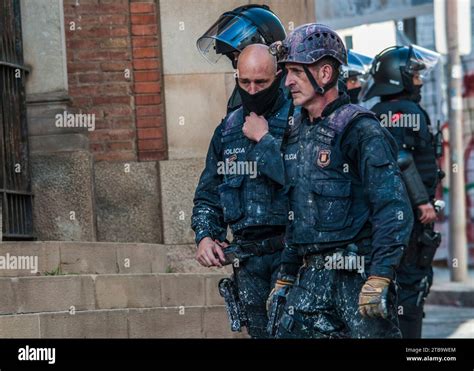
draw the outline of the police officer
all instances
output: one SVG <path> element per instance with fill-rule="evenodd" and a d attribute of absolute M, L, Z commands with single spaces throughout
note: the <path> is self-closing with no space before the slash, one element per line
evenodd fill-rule
<path fill-rule="evenodd" d="M 342 65 L 343 78 L 351 103 L 355 104 L 359 104 L 359 96 L 362 87 L 365 82 L 371 66 L 373 58 L 353 51 L 354 50 L 348 50 L 348 58 L 347 65 Z"/>
<path fill-rule="evenodd" d="M 298 27 L 285 41 L 270 47 L 287 69 L 286 86 L 290 89 L 295 106 L 303 106 L 301 117 L 295 119 L 286 146 L 284 158 L 290 202 L 290 225 L 286 236 L 288 245 L 284 250 L 278 283 L 273 292 L 294 284 L 289 291 L 277 334 L 280 338 L 373 337 L 400 338 L 395 305 L 394 271 L 400 260 L 411 229 L 413 218 L 405 188 L 396 161 L 396 145 L 387 130 L 381 127 L 373 113 L 350 103 L 348 95 L 338 93 L 337 83 L 340 66 L 347 63 L 347 53 L 342 41 L 334 31 L 323 25 L 311 23 Z M 299 268 L 297 256 L 303 256 L 304 264 Z"/>
<path fill-rule="evenodd" d="M 414 211 L 417 216 L 407 251 L 397 272 L 398 282 L 400 286 L 399 299 L 400 327 L 404 338 L 420 338 L 422 329 L 423 304 L 433 280 L 432 262 L 436 249 L 440 243 L 440 235 L 433 230 L 436 214 L 433 204 L 436 189 L 439 179 L 439 172 L 435 155 L 435 149 L 429 116 L 420 105 L 422 80 L 439 60 L 439 54 L 415 45 L 391 47 L 384 50 L 374 60 L 370 78 L 364 92 L 364 100 L 379 95 L 382 100 L 371 109 L 379 116 L 383 126 L 387 127 L 397 142 L 399 149 L 398 160 Z"/>
<path fill-rule="evenodd" d="M 234 69 L 237 68 L 237 62 L 240 52 L 248 45 L 259 43 L 269 45 L 276 41 L 283 40 L 286 36 L 286 32 L 279 18 L 265 5 L 256 5 L 252 4 L 238 7 L 231 11 L 223 13 L 219 18 L 197 41 L 197 48 L 206 59 L 211 63 L 215 63 L 224 55 L 230 59 Z M 227 114 L 241 105 L 241 100 L 237 86 L 236 86 L 228 102 Z"/>
<path fill-rule="evenodd" d="M 220 266 L 225 262 L 226 230 L 229 225 L 234 237 L 233 245 L 238 245 L 246 257 L 233 264 L 234 274 L 233 278 L 248 321 L 248 333 L 255 338 L 266 338 L 267 317 L 265 303 L 270 291 L 274 284 L 279 266 L 285 228 L 288 218 L 287 196 L 283 193 L 284 175 L 280 146 L 286 129 L 290 102 L 281 88 L 282 72 L 278 71 L 275 57 L 270 54 L 266 45 L 256 44 L 245 47 L 238 60 L 238 89 L 243 105 L 227 115 L 215 131 L 207 155 L 206 164 L 195 193 L 192 226 L 196 234 L 197 253 L 195 258 L 204 266 Z M 244 173 L 238 169 L 247 169 Z"/>

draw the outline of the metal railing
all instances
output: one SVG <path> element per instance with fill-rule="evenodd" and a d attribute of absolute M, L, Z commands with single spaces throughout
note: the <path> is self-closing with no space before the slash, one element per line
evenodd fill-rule
<path fill-rule="evenodd" d="M 27 69 L 23 64 L 23 56 L 21 30 L 20 0 L 0 0 L 0 7 L 0 147 L 0 190 L 2 209 L 2 227 L 4 240 L 23 239 L 34 239 L 32 220 L 32 200 L 31 183 L 29 167 L 28 142 L 25 89 L 25 76 Z"/>

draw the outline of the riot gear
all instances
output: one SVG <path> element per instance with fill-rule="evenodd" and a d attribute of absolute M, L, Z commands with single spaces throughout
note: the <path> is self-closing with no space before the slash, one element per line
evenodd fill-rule
<path fill-rule="evenodd" d="M 284 92 L 280 89 L 272 108 L 265 113 L 268 124 L 268 132 L 259 142 L 254 142 L 244 135 L 243 128 L 245 122 L 244 107 L 240 107 L 229 113 L 215 131 L 209 149 L 204 170 L 195 193 L 192 221 L 192 227 L 196 234 L 196 245 L 205 237 L 224 242 L 228 226 L 231 230 L 234 238 L 232 242 L 224 251 L 226 263 L 232 263 L 234 274 L 232 279 L 235 289 L 223 291 L 232 328 L 237 331 L 245 325 L 251 337 L 267 337 L 267 323 L 266 300 L 276 279 L 283 242 L 283 236 L 288 216 L 287 196 L 283 190 L 284 172 L 280 149 L 286 128 L 291 102 L 287 100 Z"/>
<path fill-rule="evenodd" d="M 390 47 L 384 50 L 375 57 L 370 70 L 370 76 L 361 94 L 364 101 L 376 96 L 391 96 L 404 92 L 408 94 L 415 93 L 416 88 L 412 81 L 413 76 L 417 73 L 422 78 L 431 71 L 438 61 L 441 56 L 437 53 L 416 45 L 409 46 L 396 46 Z"/>
<path fill-rule="evenodd" d="M 234 62 L 233 52 L 240 52 L 248 45 L 259 43 L 269 45 L 286 37 L 286 33 L 284 27 L 278 17 L 265 5 L 245 5 L 224 13 L 219 18 L 197 41 L 197 48 L 206 59 L 212 63 L 216 63 L 222 55 L 226 55 Z"/>
<path fill-rule="evenodd" d="M 289 289 L 277 333 L 278 338 L 354 338 L 401 337 L 396 318 L 394 274 L 408 240 L 412 217 L 409 202 L 396 161 L 396 145 L 392 137 L 380 124 L 373 113 L 357 105 L 350 104 L 347 94 L 333 90 L 334 79 L 320 88 L 307 67 L 325 58 L 331 58 L 339 66 L 347 63 L 347 52 L 339 36 L 325 25 L 308 24 L 297 28 L 287 39 L 270 47 L 280 63 L 301 65 L 308 79 L 291 79 L 294 72 L 289 66 L 287 81 L 313 97 L 302 101 L 302 109 L 295 117 L 287 137 L 284 156 L 286 179 L 291 215 L 286 235 L 286 245 L 281 258 L 282 262 L 279 277 L 297 276 L 294 285 Z M 380 282 L 385 283 L 377 298 L 369 298 L 368 286 L 380 288 Z M 312 103 L 322 102 L 324 93 L 328 99 L 323 108 Z M 362 261 L 359 268 L 354 269 L 354 262 Z M 380 310 L 375 310 L 379 300 L 383 304 Z M 396 218 L 401 211 L 403 219 Z M 312 94 L 311 84 L 316 94 Z M 279 312 L 276 304 L 274 312 Z"/>
<path fill-rule="evenodd" d="M 351 102 L 355 104 L 359 102 L 359 97 L 362 87 L 365 83 L 368 75 L 373 58 L 364 55 L 353 51 L 354 50 L 348 50 L 348 61 L 347 65 L 343 65 L 342 68 L 343 77 L 342 79 L 345 89 L 341 90 L 346 90 L 350 98 Z M 348 84 L 355 85 L 357 87 L 349 87 Z"/>
<path fill-rule="evenodd" d="M 347 64 L 347 52 L 343 42 L 339 35 L 328 27 L 321 24 L 312 23 L 297 27 L 283 42 L 278 42 L 270 46 L 270 52 L 277 57 L 278 62 L 282 64 L 287 63 L 294 63 L 301 64 L 316 93 L 322 95 L 337 83 L 337 78 L 323 87 L 319 86 L 310 72 L 307 66 L 316 63 L 324 57 L 331 57 L 341 65 Z"/>
<path fill-rule="evenodd" d="M 432 262 L 437 248 L 441 240 L 441 235 L 434 230 L 434 223 L 430 222 L 435 214 L 432 205 L 440 175 L 435 157 L 439 151 L 432 134 L 429 116 L 419 104 L 421 97 L 421 82 L 419 78 L 429 73 L 439 59 L 439 54 L 417 46 L 389 47 L 375 57 L 370 72 L 371 76 L 363 92 L 364 100 L 376 96 L 381 96 L 381 102 L 375 105 L 372 109 L 396 140 L 399 148 L 398 163 L 402 171 L 404 182 L 410 196 L 411 205 L 415 213 L 420 211 L 424 213 L 423 219 L 416 219 L 404 257 L 397 271 L 397 278 L 399 286 L 400 327 L 404 338 L 421 338 L 424 299 L 428 294 L 433 279 Z"/>

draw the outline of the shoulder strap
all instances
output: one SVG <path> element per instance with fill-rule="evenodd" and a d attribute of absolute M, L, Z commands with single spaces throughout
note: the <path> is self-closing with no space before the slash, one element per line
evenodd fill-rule
<path fill-rule="evenodd" d="M 349 123 L 351 123 L 356 117 L 363 116 L 368 116 L 377 119 L 373 112 L 361 106 L 353 104 L 348 104 L 340 107 L 330 114 L 327 125 L 330 128 L 340 134 L 345 130 Z"/>
<path fill-rule="evenodd" d="M 243 124 L 243 111 L 242 107 L 239 107 L 239 108 L 229 113 L 225 119 L 224 118 L 224 123 L 222 133 L 224 135 L 228 133 L 231 129 Z"/>

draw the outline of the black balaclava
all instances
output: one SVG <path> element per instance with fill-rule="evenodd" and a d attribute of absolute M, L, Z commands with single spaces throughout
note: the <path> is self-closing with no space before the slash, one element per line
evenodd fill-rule
<path fill-rule="evenodd" d="M 282 72 L 276 76 L 276 77 L 272 84 L 269 87 L 254 94 L 249 94 L 245 89 L 241 88 L 237 80 L 237 88 L 242 100 L 242 104 L 244 112 L 244 116 L 246 116 L 251 112 L 253 112 L 260 116 L 270 111 L 274 105 L 279 94 L 279 90 L 282 76 Z"/>
<path fill-rule="evenodd" d="M 419 103 L 421 100 L 421 91 L 422 85 L 414 85 L 412 89 L 412 91 L 410 95 L 410 100 L 414 101 L 415 103 Z"/>
<path fill-rule="evenodd" d="M 359 88 L 349 89 L 347 91 L 348 96 L 349 94 L 350 102 L 354 104 L 358 104 L 359 102 L 359 94 L 361 90 L 361 87 L 357 87 Z"/>
<path fill-rule="evenodd" d="M 410 90 L 411 91 L 404 90 L 400 93 L 398 93 L 390 95 L 380 96 L 380 98 L 382 102 L 394 100 L 409 100 L 414 102 L 418 104 L 421 100 L 421 91 L 422 85 L 413 85 Z"/>

